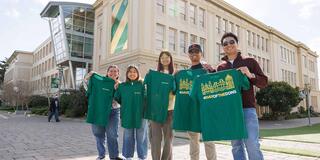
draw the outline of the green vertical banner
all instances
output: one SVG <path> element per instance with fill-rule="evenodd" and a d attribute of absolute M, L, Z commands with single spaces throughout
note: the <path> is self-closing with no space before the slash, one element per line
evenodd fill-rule
<path fill-rule="evenodd" d="M 127 49 L 128 39 L 128 0 L 121 0 L 116 3 L 112 5 L 112 19 L 111 38 L 111 54 L 120 52 L 123 50 Z"/>
<path fill-rule="evenodd" d="M 59 86 L 59 78 L 51 78 L 51 88 L 58 88 Z"/>

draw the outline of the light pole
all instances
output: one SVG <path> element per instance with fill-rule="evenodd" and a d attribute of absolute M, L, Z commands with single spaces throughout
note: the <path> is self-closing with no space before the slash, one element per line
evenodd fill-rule
<path fill-rule="evenodd" d="M 309 126 L 313 125 L 311 123 L 311 118 L 310 120 L 311 115 L 310 114 L 310 109 L 309 100 L 310 96 L 309 98 L 310 94 L 311 86 L 309 84 L 305 84 L 304 89 L 304 90 L 306 97 L 306 107 L 308 115 L 308 126 Z"/>
<path fill-rule="evenodd" d="M 16 107 L 15 111 L 16 113 L 18 109 L 18 105 L 19 95 L 18 97 L 19 88 L 16 86 L 14 86 L 13 89 L 15 91 L 16 95 Z"/>

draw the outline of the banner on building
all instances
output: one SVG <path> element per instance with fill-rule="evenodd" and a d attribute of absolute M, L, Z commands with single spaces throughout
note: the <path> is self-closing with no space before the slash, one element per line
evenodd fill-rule
<path fill-rule="evenodd" d="M 121 0 L 116 3 L 112 5 L 112 19 L 111 38 L 111 54 L 116 53 L 118 53 L 128 48 L 128 39 L 128 0 Z"/>

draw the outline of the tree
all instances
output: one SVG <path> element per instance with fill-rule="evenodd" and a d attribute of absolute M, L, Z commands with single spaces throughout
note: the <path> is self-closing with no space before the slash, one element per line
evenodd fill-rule
<path fill-rule="evenodd" d="M 301 100 L 302 100 L 299 96 L 299 88 L 295 88 L 291 87 L 288 83 L 284 82 L 270 82 L 266 88 L 264 88 L 257 92 L 256 96 L 257 102 L 260 106 L 269 106 L 272 110 L 272 114 L 275 115 L 283 115 L 288 114 L 290 113 L 292 108 L 298 105 Z"/>
<path fill-rule="evenodd" d="M 0 63 L 0 84 L 2 84 L 4 80 L 4 77 L 7 67 L 8 69 L 8 65 L 7 60 L 9 59 L 5 58 L 5 60 L 1 60 Z"/>

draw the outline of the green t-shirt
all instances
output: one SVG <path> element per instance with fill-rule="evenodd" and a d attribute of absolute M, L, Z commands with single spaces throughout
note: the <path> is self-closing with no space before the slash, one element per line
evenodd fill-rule
<path fill-rule="evenodd" d="M 230 140 L 246 138 L 247 137 L 247 133 L 245 125 L 244 120 L 242 105 L 242 97 L 241 93 L 242 89 L 247 90 L 251 87 L 248 78 L 239 71 L 232 69 L 210 74 L 201 75 L 195 79 L 192 88 L 190 95 L 194 99 L 196 104 L 200 106 L 200 110 L 201 126 L 202 137 L 204 141 L 221 140 Z"/>
<path fill-rule="evenodd" d="M 163 73 L 162 72 L 150 70 L 146 75 L 144 81 L 147 87 L 147 106 L 144 115 L 146 119 L 152 120 L 159 123 L 163 123 L 166 121 L 168 109 L 169 99 L 169 94 L 170 92 L 175 90 L 175 87 L 174 78 L 172 75 Z"/>
<path fill-rule="evenodd" d="M 140 128 L 142 120 L 142 116 L 144 105 L 143 100 L 144 102 L 144 86 L 142 82 L 140 81 L 133 81 L 131 82 L 127 82 L 121 83 L 115 93 L 114 99 L 120 104 L 121 104 L 120 112 L 121 122 L 122 127 L 127 129 Z"/>
<path fill-rule="evenodd" d="M 174 111 L 173 120 L 173 129 L 177 130 L 178 131 L 187 131 L 200 132 L 201 128 L 200 127 L 200 113 L 199 106 L 196 106 L 190 97 L 189 94 L 192 87 L 192 83 L 194 79 L 195 78 L 199 75 L 205 74 L 208 72 L 204 69 L 195 69 L 193 70 L 189 69 L 187 70 L 182 70 L 175 74 L 176 91 L 176 95 Z"/>
<path fill-rule="evenodd" d="M 103 76 L 97 74 L 93 74 L 89 80 L 88 89 L 86 93 L 86 94 L 88 98 L 88 105 L 87 122 L 93 124 L 101 126 L 106 126 L 108 123 L 109 116 L 112 105 L 114 90 L 114 86 L 115 82 L 113 79 Z"/>

